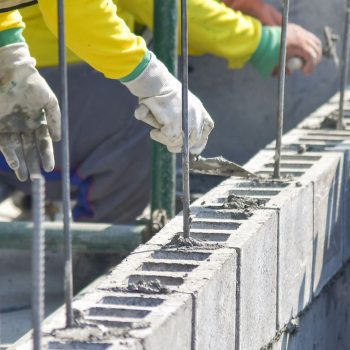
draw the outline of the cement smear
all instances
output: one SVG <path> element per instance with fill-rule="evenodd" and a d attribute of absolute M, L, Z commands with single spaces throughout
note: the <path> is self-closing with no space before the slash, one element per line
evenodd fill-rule
<path fill-rule="evenodd" d="M 323 121 L 321 122 L 320 127 L 322 129 L 337 129 L 338 122 L 339 116 L 338 112 L 335 112 L 330 115 L 325 117 Z M 343 125 L 341 129 L 344 130 L 345 130 L 345 125 Z"/>
<path fill-rule="evenodd" d="M 298 151 L 297 149 L 298 154 L 303 154 L 308 151 L 307 145 L 303 144 L 300 144 L 298 147 Z"/>
<path fill-rule="evenodd" d="M 290 181 L 290 177 L 285 177 L 287 178 L 282 177 L 282 178 L 278 180 L 271 178 L 273 179 L 265 178 L 259 178 L 251 180 L 251 187 L 256 187 L 271 188 L 275 188 L 283 186 L 283 188 L 285 184 Z"/>
<path fill-rule="evenodd" d="M 84 343 L 88 343 L 98 341 L 103 341 L 120 337 L 127 337 L 129 331 L 139 329 L 144 329 L 150 327 L 150 322 L 141 321 L 127 326 L 118 328 L 114 327 L 108 327 L 101 325 L 96 324 L 87 326 L 76 326 L 71 328 L 57 329 L 52 332 L 48 335 L 60 340 L 67 341 L 71 341 Z"/>
<path fill-rule="evenodd" d="M 164 246 L 165 249 L 173 249 L 182 250 L 195 249 L 208 250 L 217 249 L 222 247 L 223 246 L 217 243 L 210 243 L 204 240 L 195 239 L 191 237 L 187 238 L 185 238 L 180 234 L 176 234 L 169 243 Z"/>
<path fill-rule="evenodd" d="M 320 129 L 324 129 L 333 130 L 337 129 L 338 120 L 339 116 L 338 112 L 336 111 L 327 116 L 319 122 L 320 121 L 311 121 L 308 123 L 304 123 L 303 125 L 303 129 L 315 130 Z M 345 129 L 345 125 L 343 125 L 342 129 L 344 130 Z"/>
<path fill-rule="evenodd" d="M 262 199 L 233 195 L 229 195 L 225 203 L 223 203 L 222 208 L 223 209 L 228 209 L 241 210 L 245 212 L 250 212 L 259 208 L 266 204 L 266 200 Z"/>
<path fill-rule="evenodd" d="M 136 282 L 129 282 L 128 286 L 126 288 L 122 288 L 117 291 L 136 293 L 151 294 L 170 294 L 172 291 L 168 288 L 162 285 L 160 281 L 157 279 L 151 281 L 147 281 L 143 280 L 140 277 L 140 280 Z"/>

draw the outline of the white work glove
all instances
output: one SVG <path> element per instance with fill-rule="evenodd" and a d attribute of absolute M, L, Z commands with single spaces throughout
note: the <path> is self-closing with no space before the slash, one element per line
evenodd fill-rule
<path fill-rule="evenodd" d="M 182 135 L 182 99 L 181 84 L 168 70 L 162 62 L 158 60 L 152 53 L 150 62 L 144 71 L 135 79 L 131 81 L 122 83 L 136 96 L 139 97 L 139 105 L 135 112 L 136 119 L 140 120 L 154 127 L 150 134 L 152 139 L 167 146 L 168 150 L 173 153 L 177 153 L 181 152 L 183 142 Z M 213 121 L 199 99 L 190 92 L 188 93 L 189 143 L 190 153 L 196 155 L 201 154 L 207 143 L 208 137 L 214 126 Z"/>
<path fill-rule="evenodd" d="M 27 180 L 28 174 L 34 174 L 40 172 L 39 157 L 40 156 L 44 171 L 52 171 L 55 165 L 52 141 L 59 141 L 61 136 L 60 117 L 60 111 L 56 97 L 48 85 L 35 68 L 35 61 L 30 55 L 27 45 L 24 42 L 5 46 L 0 48 L 0 149 L 11 169 L 15 171 L 17 178 L 21 181 Z"/>

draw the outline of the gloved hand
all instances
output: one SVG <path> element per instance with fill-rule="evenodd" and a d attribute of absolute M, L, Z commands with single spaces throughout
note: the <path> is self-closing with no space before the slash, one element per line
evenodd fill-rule
<path fill-rule="evenodd" d="M 269 26 L 281 26 L 282 22 L 282 15 L 276 8 L 269 4 L 261 0 L 222 0 L 226 5 L 234 9 L 242 12 L 247 15 L 254 17 L 261 21 L 262 24 Z"/>
<path fill-rule="evenodd" d="M 150 61 L 148 65 L 141 74 L 134 79 L 127 82 L 123 81 L 123 84 L 128 87 L 131 93 L 138 97 L 140 105 L 135 112 L 136 119 L 140 120 L 150 125 L 154 128 L 150 134 L 152 139 L 165 145 L 170 152 L 175 153 L 181 152 L 183 142 L 182 137 L 182 104 L 181 83 L 170 73 L 162 62 L 157 59 L 155 55 L 151 53 Z M 189 92 L 188 98 L 189 112 L 189 145 L 190 153 L 196 155 L 200 154 L 205 147 L 210 133 L 214 127 L 214 123 L 198 98 Z"/>
<path fill-rule="evenodd" d="M 17 178 L 21 181 L 27 180 L 29 174 L 40 172 L 39 155 L 45 171 L 52 171 L 55 165 L 52 141 L 59 141 L 61 136 L 60 117 L 60 111 L 56 97 L 48 85 L 35 68 L 35 61 L 30 55 L 27 45 L 23 42 L 0 47 L 0 149 L 11 169 L 15 171 Z"/>

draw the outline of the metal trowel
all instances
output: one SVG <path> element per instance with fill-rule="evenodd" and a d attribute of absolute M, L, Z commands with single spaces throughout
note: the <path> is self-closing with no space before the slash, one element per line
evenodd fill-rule
<path fill-rule="evenodd" d="M 190 168 L 191 172 L 200 174 L 220 176 L 230 177 L 232 176 L 246 178 L 255 178 L 258 176 L 253 173 L 245 169 L 241 166 L 233 162 L 227 160 L 221 156 L 212 158 L 205 158 L 201 156 L 196 156 L 190 155 Z"/>

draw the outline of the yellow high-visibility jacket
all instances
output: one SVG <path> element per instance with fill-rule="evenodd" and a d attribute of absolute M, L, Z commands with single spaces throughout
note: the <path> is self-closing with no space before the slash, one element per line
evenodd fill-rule
<path fill-rule="evenodd" d="M 109 78 L 120 79 L 129 76 L 147 57 L 147 48 L 143 39 L 133 34 L 120 15 L 127 12 L 133 15 L 137 22 L 144 24 L 151 28 L 153 23 L 153 0 L 116 0 L 117 8 L 112 0 L 66 0 L 67 45 L 71 51 Z M 260 22 L 239 12 L 233 10 L 214 0 L 189 0 L 189 45 L 192 53 L 201 54 L 209 53 L 225 58 L 231 68 L 239 68 L 248 62 L 259 46 L 262 30 Z M 45 66 L 57 64 L 57 52 L 54 48 L 56 44 L 53 38 L 45 28 L 42 18 L 53 33 L 57 34 L 57 6 L 55 1 L 49 0 L 38 0 L 39 7 L 35 6 L 21 10 L 27 25 L 24 35 L 31 49 L 33 56 L 37 58 L 40 65 Z M 16 10 L 5 14 L 0 14 L 0 30 L 23 27 L 20 16 Z M 70 63 L 78 59 L 70 56 Z"/>

